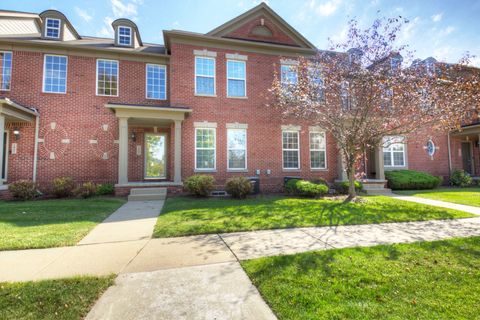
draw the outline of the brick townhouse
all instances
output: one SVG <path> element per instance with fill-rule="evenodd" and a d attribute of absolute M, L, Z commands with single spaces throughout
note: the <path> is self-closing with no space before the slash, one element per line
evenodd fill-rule
<path fill-rule="evenodd" d="M 55 177 L 70 176 L 79 182 L 115 183 L 117 195 L 126 194 L 130 188 L 141 186 L 166 186 L 171 191 L 179 190 L 185 178 L 196 173 L 208 173 L 214 175 L 220 185 L 229 177 L 239 175 L 259 177 L 262 191 L 275 191 L 281 189 L 284 176 L 299 176 L 305 178 L 341 179 L 345 176 L 335 143 L 329 133 L 309 123 L 281 117 L 268 103 L 272 99 L 269 91 L 276 72 L 286 79 L 295 79 L 296 58 L 314 56 L 318 49 L 263 3 L 205 34 L 177 30 L 163 31 L 164 45 L 144 43 L 135 23 L 127 19 L 118 19 L 112 23 L 114 39 L 80 36 L 64 14 L 50 9 L 39 14 L 7 11 L 0 11 L 0 190 L 6 191 L 8 183 L 21 179 L 33 180 L 46 187 Z M 480 132 L 480 124 L 472 124 L 461 132 L 448 135 L 425 132 L 416 140 L 398 136 L 398 142 L 384 149 L 380 147 L 372 151 L 365 166 L 368 179 L 384 180 L 384 170 L 404 168 L 426 171 L 446 177 L 453 168 L 462 168 L 475 175 L 480 171 L 478 140 Z M 436 63 L 430 59 L 420 63 Z"/>

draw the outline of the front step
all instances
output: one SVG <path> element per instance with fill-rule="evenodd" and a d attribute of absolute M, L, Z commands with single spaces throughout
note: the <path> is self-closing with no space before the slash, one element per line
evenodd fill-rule
<path fill-rule="evenodd" d="M 130 190 L 130 194 L 128 197 L 128 201 L 144 201 L 161 200 L 165 200 L 167 195 L 167 188 L 133 188 Z"/>
<path fill-rule="evenodd" d="M 363 188 L 364 191 L 368 194 L 374 195 L 389 194 L 391 193 L 391 190 L 385 187 L 387 181 L 386 180 L 366 179 L 362 180 Z"/>

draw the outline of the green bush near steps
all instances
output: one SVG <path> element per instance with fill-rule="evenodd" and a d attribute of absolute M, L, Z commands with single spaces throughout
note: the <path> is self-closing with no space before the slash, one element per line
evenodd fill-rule
<path fill-rule="evenodd" d="M 296 179 L 290 179 L 285 185 L 285 189 L 287 193 L 294 195 L 308 197 L 319 197 L 324 195 L 328 193 L 329 187 L 324 184 L 317 184 L 309 181 Z"/>
<path fill-rule="evenodd" d="M 472 185 L 473 184 L 473 180 L 471 176 L 466 172 L 463 170 L 454 170 L 451 175 L 450 178 L 450 183 L 452 186 L 463 187 L 467 187 Z"/>
<path fill-rule="evenodd" d="M 333 187 L 338 194 L 342 194 L 345 195 L 349 193 L 349 181 L 340 181 L 334 183 Z M 356 181 L 354 182 L 355 186 L 355 191 L 358 193 L 362 191 L 363 189 L 363 185 L 360 181 Z"/>
<path fill-rule="evenodd" d="M 416 190 L 433 189 L 438 187 L 442 182 L 442 178 L 434 176 L 428 173 L 411 170 L 395 170 L 391 171 L 386 171 L 385 176 L 388 182 L 388 187 L 393 190 Z"/>

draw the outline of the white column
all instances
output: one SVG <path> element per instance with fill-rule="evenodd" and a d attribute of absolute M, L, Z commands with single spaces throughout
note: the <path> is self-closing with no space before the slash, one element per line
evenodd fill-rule
<path fill-rule="evenodd" d="M 376 179 L 379 180 L 385 180 L 384 167 L 383 147 L 382 145 L 375 147 L 375 165 Z"/>
<path fill-rule="evenodd" d="M 128 118 L 121 117 L 123 118 L 119 118 L 119 154 L 118 175 L 118 184 L 124 184 L 128 183 Z"/>
<path fill-rule="evenodd" d="M 181 183 L 182 178 L 181 177 L 181 167 L 182 163 L 181 158 L 181 152 L 182 144 L 181 140 L 182 128 L 182 121 L 180 120 L 175 120 L 174 131 L 174 182 L 177 183 Z"/>
<path fill-rule="evenodd" d="M 4 141 L 5 123 L 5 119 L 4 115 L 0 114 L 0 171 L 3 166 L 3 159 L 4 145 Z M 0 185 L 3 185 L 3 181 L 0 175 Z"/>

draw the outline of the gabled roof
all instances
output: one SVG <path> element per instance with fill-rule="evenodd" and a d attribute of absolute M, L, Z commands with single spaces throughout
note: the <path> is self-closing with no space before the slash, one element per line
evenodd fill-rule
<path fill-rule="evenodd" d="M 317 48 L 295 29 L 276 13 L 266 4 L 263 1 L 262 3 L 231 20 L 210 31 L 205 35 L 216 37 L 225 37 L 230 33 L 243 25 L 250 20 L 258 16 L 264 15 L 270 20 L 294 41 L 299 46 L 305 48 L 315 49 Z"/>

